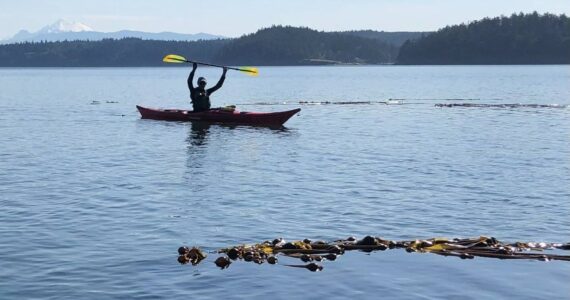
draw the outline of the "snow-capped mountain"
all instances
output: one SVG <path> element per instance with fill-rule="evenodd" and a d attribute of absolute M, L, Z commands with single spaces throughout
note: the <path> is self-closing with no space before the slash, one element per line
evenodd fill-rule
<path fill-rule="evenodd" d="M 77 22 L 71 22 L 61 19 L 53 24 L 44 27 L 37 32 L 39 34 L 64 33 L 62 32 L 75 32 L 94 31 L 92 28 L 84 24 Z"/>
<path fill-rule="evenodd" d="M 59 20 L 53 24 L 44 27 L 36 32 L 30 32 L 26 30 L 21 30 L 11 38 L 5 40 L 1 40 L 0 44 L 5 44 L 23 42 L 56 41 L 70 40 L 90 40 L 95 41 L 110 38 L 118 39 L 122 38 L 131 37 L 139 38 L 149 40 L 165 40 L 186 41 L 205 40 L 223 38 L 223 36 L 214 35 L 206 33 L 189 34 L 185 34 L 170 32 L 153 33 L 137 31 L 125 30 L 114 32 L 100 32 L 96 31 L 87 25 L 77 22 L 71 22 L 64 20 Z"/>

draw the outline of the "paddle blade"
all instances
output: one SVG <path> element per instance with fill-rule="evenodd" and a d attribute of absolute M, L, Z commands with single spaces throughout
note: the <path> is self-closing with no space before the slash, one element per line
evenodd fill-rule
<path fill-rule="evenodd" d="M 255 77 L 259 75 L 259 71 L 258 68 L 252 67 L 240 67 L 239 69 L 240 71 L 245 73 L 251 76 L 253 76 Z"/>
<path fill-rule="evenodd" d="M 188 61 L 183 57 L 178 55 L 170 54 L 168 55 L 167 55 L 163 58 L 163 62 L 170 63 L 184 63 Z"/>

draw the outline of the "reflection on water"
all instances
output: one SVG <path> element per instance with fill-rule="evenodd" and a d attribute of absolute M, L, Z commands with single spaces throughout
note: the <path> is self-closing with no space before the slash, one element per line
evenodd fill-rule
<path fill-rule="evenodd" d="M 284 126 L 253 126 L 229 124 L 214 124 L 203 122 L 191 122 L 190 129 L 186 139 L 187 149 L 187 168 L 191 173 L 202 167 L 204 162 L 207 158 L 210 139 L 209 135 L 212 135 L 212 127 L 225 131 L 232 131 L 238 129 L 237 135 L 246 141 L 249 134 L 254 133 L 257 138 L 259 134 L 289 134 L 293 132 Z"/>
<path fill-rule="evenodd" d="M 208 135 L 210 131 L 210 124 L 206 123 L 198 122 L 191 122 L 190 130 L 186 139 L 187 147 L 187 168 L 188 174 L 198 174 L 202 168 L 207 154 L 208 139 Z"/>
<path fill-rule="evenodd" d="M 187 122 L 185 144 L 186 151 L 185 168 L 183 178 L 186 187 L 195 194 L 207 194 L 212 187 L 211 180 L 214 178 L 219 179 L 227 173 L 231 174 L 236 170 L 248 170 L 249 167 L 258 165 L 261 160 L 270 159 L 274 151 L 269 154 L 263 152 L 268 149 L 272 149 L 276 143 L 288 143 L 281 138 L 294 136 L 298 135 L 295 130 L 290 130 L 283 126 L 277 127 L 216 124 L 197 122 Z M 257 175 L 239 173 L 251 179 Z M 236 178 L 236 182 L 241 181 Z"/>
<path fill-rule="evenodd" d="M 200 122 L 191 122 L 191 130 L 189 135 L 186 141 L 187 141 L 189 149 L 195 147 L 199 147 L 203 146 L 207 144 L 207 136 L 210 129 L 211 124 Z"/>

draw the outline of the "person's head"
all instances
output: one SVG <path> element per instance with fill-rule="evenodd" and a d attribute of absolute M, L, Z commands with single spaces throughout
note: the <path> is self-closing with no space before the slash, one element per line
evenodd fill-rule
<path fill-rule="evenodd" d="M 197 82 L 199 87 L 204 88 L 207 84 L 207 82 L 205 78 L 203 77 L 199 77 Z"/>

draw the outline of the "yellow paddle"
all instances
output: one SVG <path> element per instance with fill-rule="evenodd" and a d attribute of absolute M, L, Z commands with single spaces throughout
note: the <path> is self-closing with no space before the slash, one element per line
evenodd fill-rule
<path fill-rule="evenodd" d="M 173 54 L 168 54 L 170 55 L 166 55 L 163 59 L 163 62 L 170 63 L 195 63 L 208 66 L 217 67 L 221 67 L 221 68 L 225 67 L 228 69 L 240 71 L 245 73 L 251 76 L 258 76 L 259 72 L 257 68 L 253 67 L 238 67 L 240 68 L 233 67 L 229 67 L 218 65 L 200 62 L 188 60 L 182 56 Z"/>

